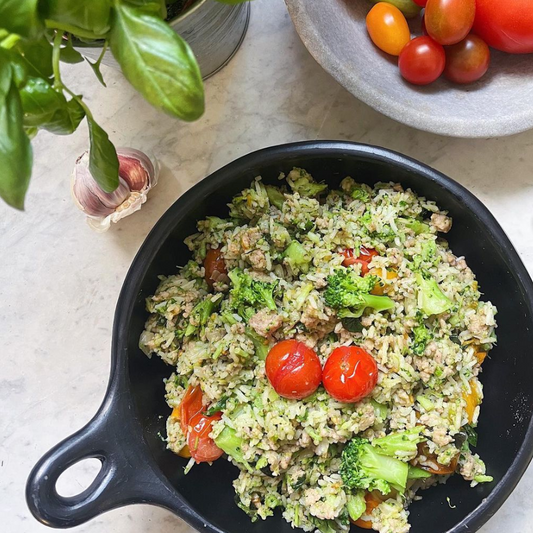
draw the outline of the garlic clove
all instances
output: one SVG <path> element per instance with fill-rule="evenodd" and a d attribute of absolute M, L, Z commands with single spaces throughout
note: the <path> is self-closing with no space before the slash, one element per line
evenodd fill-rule
<path fill-rule="evenodd" d="M 130 190 L 127 184 L 124 180 L 119 178 L 119 185 L 115 191 L 108 193 L 102 191 L 90 173 L 89 168 L 89 153 L 85 152 L 76 162 L 74 173 L 74 180 L 72 192 L 78 204 L 88 216 L 106 216 L 110 214 L 127 199 L 130 194 Z"/>
<path fill-rule="evenodd" d="M 101 190 L 89 171 L 89 153 L 85 152 L 76 162 L 72 183 L 72 194 L 77 205 L 87 216 L 87 221 L 91 228 L 99 232 L 107 231 L 112 224 L 140 209 L 142 204 L 146 202 L 148 192 L 157 184 L 160 166 L 157 160 L 151 160 L 145 153 L 129 148 L 117 148 L 117 154 L 119 161 L 119 185 L 116 190 L 111 193 L 106 193 Z"/>
<path fill-rule="evenodd" d="M 150 159 L 141 151 L 130 148 L 125 148 L 121 147 L 117 149 L 117 154 L 119 161 L 119 176 L 126 181 L 131 191 L 140 191 L 145 188 L 150 186 L 151 176 L 154 176 L 154 167 Z"/>

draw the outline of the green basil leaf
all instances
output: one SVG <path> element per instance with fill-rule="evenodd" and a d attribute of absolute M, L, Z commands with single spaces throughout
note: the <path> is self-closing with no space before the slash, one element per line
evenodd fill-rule
<path fill-rule="evenodd" d="M 32 39 L 39 37 L 42 33 L 44 29 L 44 25 L 39 15 L 38 8 L 38 0 L 2 0 L 0 3 L 0 27 L 4 28 L 10 32 Z"/>
<path fill-rule="evenodd" d="M 0 57 L 0 184 L 0 196 L 10 205 L 18 209 L 24 209 L 24 200 L 31 176 L 32 162 L 32 151 L 30 141 L 23 128 L 23 113 L 19 94 L 12 75 L 12 70 L 8 54 L 2 53 Z"/>
<path fill-rule="evenodd" d="M 156 15 L 163 19 L 165 18 L 167 13 L 166 4 L 165 0 L 123 0 L 124 2 L 133 6 L 140 7 L 144 13 Z"/>
<path fill-rule="evenodd" d="M 118 172 L 119 164 L 115 148 L 109 139 L 107 134 L 91 117 L 87 116 L 89 128 L 90 144 L 89 171 L 104 192 L 112 192 L 119 186 L 119 176 Z"/>
<path fill-rule="evenodd" d="M 67 135 L 74 132 L 85 115 L 84 111 L 77 100 L 73 99 L 67 102 L 63 93 L 56 90 L 45 80 L 38 78 L 29 78 L 25 86 L 20 91 L 21 100 L 24 113 L 24 126 L 27 128 L 39 128 L 44 129 L 58 135 Z"/>
<path fill-rule="evenodd" d="M 47 21 L 47 26 L 60 29 L 81 37 L 92 39 L 100 38 L 104 36 L 109 32 L 110 28 L 111 0 L 48 0 L 44 5 L 44 14 Z"/>
<path fill-rule="evenodd" d="M 142 9 L 123 4 L 117 4 L 115 8 L 110 40 L 111 49 L 126 78 L 153 106 L 173 116 L 189 121 L 198 119 L 204 113 L 204 90 L 199 67 L 189 46 L 163 21 L 155 16 L 144 13 Z"/>
<path fill-rule="evenodd" d="M 53 47 L 44 36 L 36 41 L 21 40 L 13 47 L 12 51 L 17 53 L 18 58 L 17 62 L 21 64 L 26 69 L 28 76 L 44 78 L 52 77 L 53 71 L 52 61 Z"/>
<path fill-rule="evenodd" d="M 72 38 L 65 41 L 65 45 L 60 50 L 60 60 L 66 63 L 72 64 L 76 64 L 82 62 L 84 58 L 77 50 L 75 50 L 72 44 Z"/>

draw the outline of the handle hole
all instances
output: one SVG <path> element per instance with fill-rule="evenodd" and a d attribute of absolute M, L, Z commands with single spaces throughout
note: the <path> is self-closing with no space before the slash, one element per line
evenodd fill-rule
<path fill-rule="evenodd" d="M 102 460 L 95 458 L 87 458 L 77 462 L 65 470 L 59 477 L 56 484 L 56 490 L 59 495 L 66 498 L 76 496 L 86 490 L 96 478 L 102 468 Z"/>

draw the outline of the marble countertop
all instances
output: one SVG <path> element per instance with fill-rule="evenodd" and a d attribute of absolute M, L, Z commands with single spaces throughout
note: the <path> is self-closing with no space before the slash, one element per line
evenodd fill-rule
<path fill-rule="evenodd" d="M 71 201 L 69 178 L 76 157 L 88 147 L 85 126 L 69 137 L 57 137 L 41 132 L 34 141 L 35 163 L 25 214 L 0 205 L 0 336 L 2 340 L 2 362 L 0 368 L 0 513 L 5 533 L 37 533 L 50 531 L 31 517 L 24 501 L 25 480 L 33 464 L 51 447 L 86 423 L 98 409 L 106 388 L 110 362 L 111 327 L 115 305 L 125 274 L 139 246 L 160 216 L 188 188 L 213 171 L 245 153 L 274 144 L 310 139 L 344 139 L 385 146 L 423 161 L 462 183 L 488 206 L 512 240 L 528 269 L 533 274 L 533 131 L 508 138 L 485 140 L 464 140 L 441 137 L 411 129 L 382 116 L 353 98 L 318 66 L 303 47 L 291 23 L 282 0 L 254 0 L 249 32 L 241 50 L 227 67 L 206 83 L 207 109 L 204 118 L 193 124 L 180 123 L 155 111 L 138 96 L 118 72 L 104 67 L 107 90 L 98 84 L 87 64 L 67 66 L 63 75 L 73 90 L 82 90 L 94 114 L 116 144 L 150 151 L 159 158 L 164 168 L 159 183 L 143 209 L 105 234 L 95 234 Z M 78 533 L 192 533 L 192 529 L 171 513 L 151 506 L 139 505 L 115 510 L 75 529 Z M 533 533 L 533 468 L 529 469 L 507 502 L 481 531 L 495 533 L 504 530 L 519 533 Z M 59 484 L 62 494 L 77 494 L 95 473 L 94 463 L 73 468 Z"/>

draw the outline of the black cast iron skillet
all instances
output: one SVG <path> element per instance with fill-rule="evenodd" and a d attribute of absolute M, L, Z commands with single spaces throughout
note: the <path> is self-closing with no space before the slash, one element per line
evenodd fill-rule
<path fill-rule="evenodd" d="M 509 495 L 523 474 L 533 455 L 533 363 L 533 285 L 513 246 L 489 211 L 470 193 L 454 181 L 418 162 L 382 148 L 342 142 L 307 142 L 269 148 L 245 156 L 217 171 L 184 194 L 165 214 L 151 232 L 135 258 L 124 283 L 116 310 L 113 333 L 111 377 L 105 400 L 95 417 L 82 429 L 49 451 L 38 463 L 30 474 L 26 494 L 30 510 L 39 521 L 53 527 L 64 528 L 78 525 L 108 510 L 133 503 L 149 503 L 167 508 L 201 531 L 213 532 L 289 533 L 294 530 L 278 516 L 254 523 L 235 505 L 232 484 L 238 470 L 225 460 L 195 466 L 186 477 L 182 471 L 187 461 L 167 451 L 158 433 L 165 434 L 164 424 L 169 411 L 165 403 L 163 379 L 172 371 L 157 358 L 150 360 L 138 349 L 138 340 L 146 318 L 144 299 L 156 289 L 159 274 L 171 274 L 188 260 L 189 252 L 183 244 L 184 238 L 195 231 L 195 222 L 207 215 L 223 215 L 227 213 L 226 203 L 257 175 L 274 184 L 280 172 L 289 172 L 295 165 L 307 169 L 318 180 L 325 180 L 334 188 L 347 174 L 363 182 L 394 180 L 437 202 L 453 216 L 454 227 L 447 237 L 455 254 L 464 255 L 478 278 L 485 297 L 498 306 L 498 344 L 484 364 L 482 376 L 486 395 L 479 424 L 478 450 L 495 482 L 471 488 L 459 477 L 423 493 L 423 500 L 411 504 L 411 533 L 473 533 L 493 515 Z M 82 459 L 94 457 L 101 461 L 102 467 L 94 482 L 81 494 L 69 498 L 58 495 L 55 486 L 60 473 Z M 449 508 L 447 496 L 456 508 Z"/>

